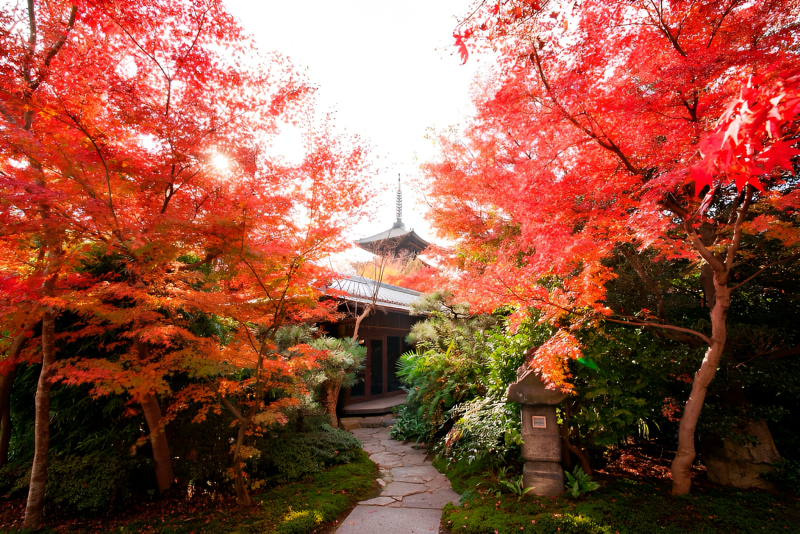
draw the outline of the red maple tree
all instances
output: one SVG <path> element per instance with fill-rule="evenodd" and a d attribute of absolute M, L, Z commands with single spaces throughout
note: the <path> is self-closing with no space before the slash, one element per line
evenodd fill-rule
<path fill-rule="evenodd" d="M 341 233 L 358 219 L 364 200 L 365 155 L 357 140 L 333 135 L 327 118 L 314 115 L 313 91 L 287 59 L 277 55 L 261 56 L 218 0 L 188 0 L 180 2 L 32 2 L 2 14 L 0 104 L 4 124 L 0 133 L 0 249 L 4 302 L 4 328 L 14 333 L 3 362 L 2 413 L 8 413 L 7 397 L 17 362 L 42 362 L 36 405 L 36 446 L 24 527 L 37 527 L 41 522 L 48 454 L 49 391 L 54 380 L 94 384 L 93 394 L 125 393 L 144 412 L 154 453 L 159 491 L 168 489 L 174 477 L 163 425 L 182 403 L 213 398 L 231 407 L 242 429 L 234 451 L 234 472 L 241 502 L 248 503 L 241 470 L 243 440 L 266 410 L 262 393 L 271 378 L 299 373 L 321 355 L 301 352 L 297 359 L 286 363 L 272 350 L 271 337 L 284 322 L 306 320 L 329 312 L 316 301 L 331 274 L 314 262 L 344 246 Z M 283 124 L 295 123 L 305 131 L 306 155 L 300 164 L 286 163 L 268 144 Z M 68 338 L 105 335 L 115 338 L 102 348 L 109 358 L 56 360 L 58 345 Z M 217 316 L 233 325 L 233 342 L 192 334 L 191 316 Z M 205 386 L 174 394 L 165 378 L 176 372 L 204 379 Z M 64 310 L 81 317 L 81 329 L 56 337 L 55 322 Z M 253 368 L 253 379 L 233 384 L 230 369 Z M 247 410 L 235 408 L 226 395 L 239 394 Z M 115 267 L 98 274 L 92 266 L 105 260 Z M 172 405 L 164 413 L 158 402 L 174 395 Z M 33 330 L 41 328 L 41 335 L 24 350 Z"/>
<path fill-rule="evenodd" d="M 694 429 L 725 342 L 730 292 L 746 281 L 737 271 L 754 259 L 759 240 L 779 239 L 784 245 L 781 261 L 793 261 L 798 236 L 795 222 L 796 180 L 789 174 L 798 136 L 796 50 L 798 5 L 789 1 L 618 2 L 607 0 L 573 3 L 502 1 L 480 3 L 459 28 L 457 45 L 491 49 L 499 57 L 494 75 L 479 82 L 476 91 L 477 114 L 462 136 L 441 137 L 441 160 L 427 165 L 435 207 L 431 219 L 444 235 L 458 242 L 462 287 L 485 309 L 510 302 L 544 309 L 546 320 L 570 314 L 574 328 L 602 319 L 662 329 L 677 337 L 698 339 L 708 345 L 680 422 L 679 449 L 672 467 L 674 494 L 690 491 L 689 469 L 695 457 Z M 642 272 L 645 284 L 652 289 L 654 306 L 631 315 L 607 308 L 605 284 L 616 275 L 607 261 L 623 244 L 640 263 L 639 254 L 654 250 L 660 262 L 678 259 L 693 261 L 700 272 L 709 311 L 710 333 L 669 323 L 662 290 Z M 536 352 L 536 361 L 555 383 L 568 383 L 562 358 L 578 355 L 580 348 L 568 330 L 563 330 Z"/>

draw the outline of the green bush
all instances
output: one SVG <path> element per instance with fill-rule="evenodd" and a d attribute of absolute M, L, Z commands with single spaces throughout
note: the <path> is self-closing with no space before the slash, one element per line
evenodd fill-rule
<path fill-rule="evenodd" d="M 180 484 L 191 484 L 197 491 L 228 491 L 231 481 L 225 476 L 231 465 L 231 439 L 235 439 L 238 428 L 231 426 L 232 417 L 226 410 L 219 413 L 209 410 L 204 420 L 193 422 L 200 409 L 200 405 L 194 405 L 178 413 L 167 429 L 167 437 L 174 458 L 173 467 L 174 473 Z"/>
<path fill-rule="evenodd" d="M 46 506 L 79 514 L 91 514 L 101 512 L 130 501 L 135 498 L 141 499 L 152 486 L 153 472 L 152 462 L 140 457 L 125 457 L 116 452 L 101 452 L 83 456 L 75 455 L 58 455 L 51 457 L 48 463 L 46 495 Z M 22 497 L 27 494 L 30 477 L 31 465 L 18 465 L 6 466 L 0 473 L 0 491 L 11 497 Z"/>
<path fill-rule="evenodd" d="M 456 423 L 445 438 L 444 447 L 441 451 L 446 457 L 456 461 L 463 460 L 470 462 L 486 457 L 498 464 L 517 457 L 521 440 L 512 438 L 520 427 L 520 413 L 518 405 L 506 402 L 499 394 L 485 397 L 479 397 L 471 401 L 456 405 L 449 413 Z"/>
<path fill-rule="evenodd" d="M 772 464 L 775 470 L 761 475 L 766 479 L 774 483 L 791 492 L 796 496 L 800 496 L 800 462 L 793 460 L 784 458 L 778 462 Z"/>
<path fill-rule="evenodd" d="M 249 470 L 254 478 L 263 479 L 269 482 L 283 483 L 298 480 L 307 476 L 324 471 L 331 466 L 352 462 L 360 450 L 361 442 L 347 431 L 332 428 L 327 424 L 318 429 L 310 432 L 294 433 L 283 429 L 266 434 L 257 444 L 260 454 L 253 462 L 253 467 Z"/>
<path fill-rule="evenodd" d="M 520 412 L 518 404 L 505 402 L 506 388 L 517 379 L 517 370 L 525 360 L 525 352 L 532 346 L 543 343 L 551 333 L 551 328 L 537 324 L 529 319 L 512 332 L 507 324 L 501 323 L 486 331 L 485 354 L 481 360 L 482 366 L 479 376 L 486 393 L 454 406 L 448 414 L 455 424 L 446 437 L 444 455 L 455 461 L 466 460 L 470 462 L 486 457 L 496 464 L 514 460 L 518 455 L 521 442 L 518 432 L 520 428 Z"/>
<path fill-rule="evenodd" d="M 569 424 L 571 433 L 592 444 L 605 446 L 623 443 L 630 436 L 649 438 L 651 430 L 669 423 L 662 413 L 665 399 L 669 397 L 682 404 L 688 392 L 683 392 L 689 384 L 675 379 L 680 374 L 684 362 L 695 362 L 702 359 L 702 349 L 692 349 L 660 338 L 648 330 L 605 324 L 598 328 L 580 332 L 579 337 L 584 345 L 583 358 L 569 362 L 575 393 L 562 408 L 569 410 Z"/>
<path fill-rule="evenodd" d="M 48 467 L 47 497 L 50 504 L 57 508 L 81 513 L 102 511 L 111 507 L 120 496 L 124 501 L 129 491 L 127 487 L 130 476 L 130 467 L 123 457 L 116 454 L 93 454 L 85 456 L 70 455 L 53 458 Z"/>
<path fill-rule="evenodd" d="M 9 464 L 0 469 L 0 495 L 4 495 L 13 498 L 22 497 L 27 494 L 30 474 L 31 469 L 30 464 L 23 464 L 16 463 Z"/>
<path fill-rule="evenodd" d="M 477 395 L 485 392 L 479 376 L 481 367 L 478 355 L 465 353 L 458 347 L 454 338 L 448 348 L 443 352 L 432 349 L 421 352 L 410 352 L 403 355 L 399 361 L 397 374 L 402 380 L 409 394 L 405 404 L 399 410 L 397 414 L 398 421 L 392 430 L 392 436 L 404 439 L 418 438 L 428 442 L 448 419 L 447 413 L 456 403 L 469 400 Z"/>
<path fill-rule="evenodd" d="M 469 316 L 465 305 L 454 303 L 450 294 L 429 294 L 413 305 L 413 313 L 427 316 L 426 320 L 414 325 L 407 339 L 415 346 L 415 351 L 404 354 L 398 363 L 398 374 L 409 394 L 405 403 L 397 412 L 397 421 L 392 430 L 392 437 L 433 441 L 435 434 L 444 432 L 452 417 L 447 413 L 454 405 L 485 395 L 487 390 L 484 372 L 487 366 L 485 360 L 492 348 L 488 346 L 490 330 L 502 321 L 501 317 L 486 314 Z"/>

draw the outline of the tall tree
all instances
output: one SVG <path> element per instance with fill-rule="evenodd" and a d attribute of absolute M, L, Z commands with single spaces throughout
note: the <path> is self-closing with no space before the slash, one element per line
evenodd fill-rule
<path fill-rule="evenodd" d="M 796 75 L 785 72 L 797 63 L 798 3 L 790 1 L 670 2 L 594 0 L 580 3 L 507 1 L 479 3 L 454 36 L 465 60 L 470 45 L 491 48 L 499 59 L 496 72 L 476 89 L 477 115 L 462 136 L 442 137 L 442 159 L 429 165 L 434 224 L 460 244 L 459 264 L 468 271 L 461 284 L 487 307 L 510 301 L 547 310 L 550 319 L 568 313 L 584 322 L 603 318 L 635 325 L 646 324 L 685 339 L 693 338 L 709 345 L 681 419 L 680 445 L 673 467 L 673 492 L 680 495 L 690 490 L 689 470 L 694 459 L 694 431 L 705 394 L 725 342 L 730 291 L 747 281 L 736 273 L 766 240 L 777 239 L 784 245 L 781 261 L 793 261 L 797 237 L 795 176 L 787 173 L 797 138 L 795 95 L 790 90 Z M 656 258 L 693 260 L 703 279 L 711 328 L 706 330 L 670 323 L 654 286 L 654 303 L 645 310 L 611 310 L 606 304 L 605 283 L 616 275 L 608 259 L 622 247 L 632 252 L 632 262 L 646 262 L 644 252 L 653 250 Z M 567 329 L 537 350 L 538 363 L 558 382 L 568 379 L 559 360 L 580 350 Z M 745 124 L 754 125 L 748 136 L 736 135 Z"/>

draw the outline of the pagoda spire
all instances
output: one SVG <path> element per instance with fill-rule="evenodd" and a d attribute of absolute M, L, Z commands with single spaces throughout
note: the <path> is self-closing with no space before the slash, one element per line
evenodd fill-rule
<path fill-rule="evenodd" d="M 401 180 L 400 173 L 398 173 L 398 186 L 396 194 L 396 213 L 397 219 L 393 226 L 395 228 L 405 227 L 402 221 L 402 201 Z"/>
<path fill-rule="evenodd" d="M 401 174 L 398 172 L 398 184 L 396 194 L 396 222 L 389 229 L 374 235 L 354 241 L 358 246 L 367 251 L 380 256 L 389 256 L 400 257 L 400 254 L 413 258 L 430 244 L 412 230 L 407 230 L 402 220 L 402 201 Z"/>

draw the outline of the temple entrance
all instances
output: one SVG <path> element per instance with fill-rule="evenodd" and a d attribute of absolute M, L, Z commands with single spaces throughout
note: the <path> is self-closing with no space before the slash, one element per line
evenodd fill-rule
<path fill-rule="evenodd" d="M 411 349 L 400 332 L 392 332 L 381 335 L 377 332 L 365 333 L 364 343 L 367 348 L 366 368 L 361 376 L 363 380 L 349 390 L 349 402 L 355 402 L 402 392 L 400 379 L 397 375 L 397 364 L 401 355 Z"/>

